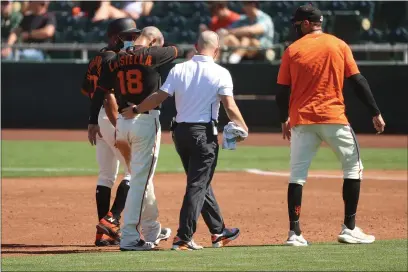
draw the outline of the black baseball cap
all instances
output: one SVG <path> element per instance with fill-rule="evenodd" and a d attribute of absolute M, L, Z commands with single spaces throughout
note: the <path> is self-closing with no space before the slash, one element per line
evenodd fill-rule
<path fill-rule="evenodd" d="M 292 18 L 292 23 L 299 21 L 302 21 L 307 20 L 311 22 L 323 22 L 323 17 L 322 13 L 318 8 L 314 7 L 311 5 L 304 5 L 297 8 L 294 15 Z"/>
<path fill-rule="evenodd" d="M 110 37 L 121 34 L 121 33 L 125 34 L 136 33 L 140 33 L 141 31 L 142 30 L 136 28 L 136 24 L 134 20 L 130 18 L 122 18 L 112 21 L 108 26 L 107 31 L 107 35 Z"/>

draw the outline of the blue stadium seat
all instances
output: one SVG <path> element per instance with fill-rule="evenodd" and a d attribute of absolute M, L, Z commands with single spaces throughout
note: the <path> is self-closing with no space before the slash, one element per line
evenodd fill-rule
<path fill-rule="evenodd" d="M 143 27 L 150 26 L 159 26 L 161 20 L 160 17 L 156 16 L 148 16 L 146 17 L 142 17 L 141 19 Z"/>
<path fill-rule="evenodd" d="M 372 28 L 367 31 L 365 31 L 361 34 L 360 38 L 361 42 L 370 42 L 379 43 L 384 42 L 384 34 L 381 30 L 373 28 Z"/>
<path fill-rule="evenodd" d="M 197 2 L 193 2 L 192 7 L 192 11 L 199 11 L 202 16 L 211 16 L 211 15 L 210 11 L 209 6 L 206 2 L 198 1 Z"/>
<path fill-rule="evenodd" d="M 58 31 L 62 31 L 68 27 L 73 25 L 74 23 L 73 19 L 70 13 L 66 12 L 57 12 L 55 13 L 57 24 L 57 29 Z"/>
<path fill-rule="evenodd" d="M 187 31 L 182 31 L 180 35 L 180 41 L 184 43 L 195 43 L 197 39 L 197 34 L 196 32 L 189 30 L 185 30 Z"/>
<path fill-rule="evenodd" d="M 408 43 L 408 31 L 407 29 L 403 27 L 400 27 L 396 29 L 389 32 L 388 38 L 389 42 L 394 43 Z"/>
<path fill-rule="evenodd" d="M 232 1 L 228 1 L 228 5 L 229 9 L 230 9 L 235 12 L 241 14 L 243 13 L 242 8 L 242 4 L 240 2 Z"/>
<path fill-rule="evenodd" d="M 177 27 L 170 32 L 164 32 L 163 34 L 165 41 L 167 41 L 171 43 L 177 43 L 179 41 L 180 35 L 180 31 Z"/>
<path fill-rule="evenodd" d="M 48 6 L 49 11 L 61 11 L 72 12 L 72 8 L 76 5 L 71 1 L 50 1 L 49 8 Z"/>
<path fill-rule="evenodd" d="M 168 6 L 169 2 L 165 2 L 159 1 L 158 2 L 154 2 L 154 5 L 151 11 L 150 16 L 158 16 L 160 17 L 165 16 L 167 15 L 169 11 Z"/>

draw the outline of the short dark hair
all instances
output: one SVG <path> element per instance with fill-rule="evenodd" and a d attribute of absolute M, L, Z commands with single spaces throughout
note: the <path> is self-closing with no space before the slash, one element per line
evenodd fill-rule
<path fill-rule="evenodd" d="M 226 1 L 211 1 L 210 3 L 209 1 L 209 6 L 210 10 L 214 10 L 222 8 L 226 8 L 228 6 L 228 2 Z"/>
<path fill-rule="evenodd" d="M 259 8 L 259 1 L 243 1 L 242 4 L 245 5 L 253 5 L 257 8 Z"/>

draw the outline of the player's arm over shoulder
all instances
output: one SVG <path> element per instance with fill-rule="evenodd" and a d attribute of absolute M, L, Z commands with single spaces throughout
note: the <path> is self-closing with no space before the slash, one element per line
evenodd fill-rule
<path fill-rule="evenodd" d="M 161 47 L 157 46 L 151 47 L 148 49 L 149 53 L 152 57 L 152 66 L 155 68 L 170 62 L 177 58 L 181 58 L 184 54 L 184 50 L 181 48 L 177 46 L 173 45 L 169 46 Z"/>

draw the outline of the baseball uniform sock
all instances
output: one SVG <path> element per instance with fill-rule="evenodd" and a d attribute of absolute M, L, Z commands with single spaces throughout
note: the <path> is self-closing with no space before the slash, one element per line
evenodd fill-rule
<path fill-rule="evenodd" d="M 98 217 L 100 221 L 109 211 L 110 204 L 111 188 L 105 186 L 101 186 L 99 184 L 96 188 L 96 200 L 98 216 Z"/>
<path fill-rule="evenodd" d="M 127 196 L 129 189 L 129 180 L 122 180 L 118 187 L 115 199 L 111 209 L 111 213 L 113 214 L 113 217 L 119 220 L 121 214 L 124 209 Z"/>
<path fill-rule="evenodd" d="M 287 197 L 288 205 L 288 209 L 290 224 L 290 230 L 295 231 L 296 235 L 300 235 L 301 233 L 299 219 L 301 210 L 301 206 L 302 196 L 303 186 L 299 184 L 291 183 L 290 183 L 288 187 L 288 193 Z"/>
<path fill-rule="evenodd" d="M 358 203 L 360 192 L 361 179 L 344 179 L 343 188 L 343 198 L 345 206 L 345 210 L 344 225 L 346 225 L 349 229 L 353 230 L 355 227 L 355 219 Z"/>

